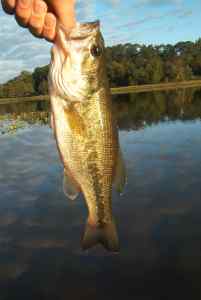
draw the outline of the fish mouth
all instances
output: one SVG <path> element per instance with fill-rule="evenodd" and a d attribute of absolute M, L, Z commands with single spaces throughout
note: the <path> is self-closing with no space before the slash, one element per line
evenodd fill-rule
<path fill-rule="evenodd" d="M 97 20 L 92 22 L 88 22 L 82 23 L 76 22 L 76 25 L 72 28 L 70 30 L 65 27 L 60 23 L 57 25 L 65 32 L 68 39 L 73 39 L 86 38 L 92 34 L 97 32 L 100 31 L 100 22 L 101 21 Z"/>

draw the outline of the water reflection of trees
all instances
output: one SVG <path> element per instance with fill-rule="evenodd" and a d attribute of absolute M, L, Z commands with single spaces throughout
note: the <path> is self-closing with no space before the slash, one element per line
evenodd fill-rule
<path fill-rule="evenodd" d="M 179 89 L 181 90 L 168 91 L 164 92 L 144 93 L 124 95 L 113 96 L 114 110 L 114 114 L 117 116 L 119 128 L 128 130 L 131 129 L 137 130 L 147 125 L 170 120 L 180 120 L 184 121 L 189 120 L 193 120 L 201 117 L 201 89 Z M 48 116 L 50 109 L 50 104 L 46 101 L 40 101 L 36 102 L 29 102 L 0 105 L 0 117 L 8 113 L 13 119 L 19 118 L 25 121 L 33 123 L 39 121 L 43 123 L 49 123 Z"/>
<path fill-rule="evenodd" d="M 12 103 L 0 105 L 0 113 L 1 115 L 6 114 L 16 114 L 18 115 L 22 113 L 26 113 L 44 111 L 49 111 L 50 105 L 48 101 L 31 101 L 29 102 L 24 102 Z"/>
<path fill-rule="evenodd" d="M 180 90 L 170 91 L 165 92 L 145 93 L 134 94 L 118 96 L 114 109 L 118 119 L 119 128 L 128 130 L 131 129 L 138 129 L 144 127 L 146 124 L 149 125 L 160 122 L 171 120 L 179 120 L 183 121 L 196 119 L 201 118 L 201 90 L 193 89 L 184 89 Z"/>

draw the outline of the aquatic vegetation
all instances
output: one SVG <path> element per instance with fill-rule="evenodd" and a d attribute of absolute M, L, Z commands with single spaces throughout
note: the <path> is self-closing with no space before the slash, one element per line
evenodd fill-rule
<path fill-rule="evenodd" d="M 49 124 L 49 113 L 48 111 L 44 111 L 40 112 L 36 111 L 37 112 L 23 112 L 19 114 L 15 113 L 3 115 L 0 115 L 0 135 L 9 134 L 13 134 L 17 132 L 20 129 L 26 128 L 32 125 L 36 124 L 41 125 L 45 125 Z"/>
<path fill-rule="evenodd" d="M 0 134 L 13 134 L 19 129 L 25 128 L 26 126 L 26 122 L 19 120 L 13 121 L 15 120 L 6 120 L 3 125 L 2 123 L 0 126 Z"/>
<path fill-rule="evenodd" d="M 35 112 L 24 112 L 17 116 L 17 118 L 27 122 L 29 124 L 36 124 L 45 125 L 49 123 L 49 112 L 47 111 L 37 111 Z"/>

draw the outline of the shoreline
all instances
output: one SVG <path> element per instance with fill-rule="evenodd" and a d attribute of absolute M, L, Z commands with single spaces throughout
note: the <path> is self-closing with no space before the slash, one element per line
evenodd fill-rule
<path fill-rule="evenodd" d="M 133 93 L 152 92 L 163 91 L 174 90 L 192 88 L 196 88 L 201 87 L 201 80 L 192 80 L 188 81 L 175 82 L 167 83 L 151 84 L 141 85 L 137 85 L 129 86 L 125 87 L 111 88 L 111 94 L 113 95 L 128 94 Z M 15 97 L 4 98 L 0 98 L 0 105 L 12 103 L 24 102 L 41 101 L 49 101 L 49 95 L 39 95 L 35 96 Z"/>

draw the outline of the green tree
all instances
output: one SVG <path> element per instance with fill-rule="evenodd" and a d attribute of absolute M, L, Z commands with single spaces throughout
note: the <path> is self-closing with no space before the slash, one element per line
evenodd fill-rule
<path fill-rule="evenodd" d="M 41 94 L 47 94 L 48 90 L 47 86 L 47 82 L 48 76 L 49 66 L 42 66 L 44 67 L 39 67 L 35 69 L 32 76 L 33 78 L 33 83 L 35 92 L 40 95 Z"/>

